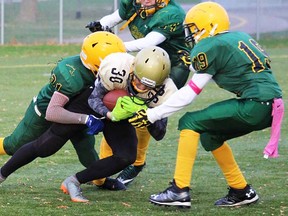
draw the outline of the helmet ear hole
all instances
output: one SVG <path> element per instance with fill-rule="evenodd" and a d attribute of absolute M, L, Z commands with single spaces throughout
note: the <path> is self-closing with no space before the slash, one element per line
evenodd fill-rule
<path fill-rule="evenodd" d="M 107 56 L 112 53 L 121 52 L 126 52 L 126 49 L 123 41 L 116 35 L 112 33 L 105 31 L 99 31 L 90 34 L 84 38 L 80 55 L 81 60 L 84 66 L 90 70 L 95 73 L 97 72 L 100 66 L 102 60 Z"/>
<path fill-rule="evenodd" d="M 151 46 L 143 49 L 139 52 L 137 54 L 135 58 L 134 72 L 135 76 L 139 79 L 141 83 L 151 88 L 155 88 L 155 87 L 163 84 L 164 80 L 168 77 L 170 73 L 171 67 L 170 59 L 168 53 L 163 49 L 159 47 L 155 46 Z"/>
<path fill-rule="evenodd" d="M 186 41 L 189 43 L 191 40 L 192 37 L 195 43 L 205 38 L 213 36 L 217 34 L 229 31 L 230 27 L 230 22 L 229 17 L 226 10 L 219 4 L 214 2 L 203 2 L 196 5 L 189 10 L 186 14 L 184 23 L 185 35 Z M 191 29 L 188 32 L 187 28 Z M 199 29 L 196 32 L 195 29 Z"/>

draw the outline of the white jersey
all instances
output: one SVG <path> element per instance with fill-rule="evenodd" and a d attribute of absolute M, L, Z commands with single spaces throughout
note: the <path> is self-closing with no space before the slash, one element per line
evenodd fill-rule
<path fill-rule="evenodd" d="M 133 55 L 126 53 L 114 53 L 107 56 L 101 63 L 98 73 L 99 80 L 105 88 L 109 91 L 116 89 L 123 89 L 127 90 L 129 78 L 129 74 L 133 72 L 133 65 L 135 57 Z M 138 94 L 136 95 L 142 98 L 148 99 L 151 98 L 156 94 L 159 94 L 147 105 L 150 107 L 155 107 L 161 104 L 171 95 L 178 90 L 171 78 L 167 78 L 164 82 L 164 88 L 158 92 L 159 88 L 156 88 L 144 93 Z"/>

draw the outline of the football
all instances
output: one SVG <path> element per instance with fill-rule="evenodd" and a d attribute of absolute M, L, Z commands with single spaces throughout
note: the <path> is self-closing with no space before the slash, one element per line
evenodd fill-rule
<path fill-rule="evenodd" d="M 117 89 L 113 90 L 109 92 L 104 96 L 103 101 L 104 105 L 111 111 L 112 111 L 116 104 L 118 98 L 120 97 L 127 96 L 129 95 L 127 91 L 128 90 L 120 89 Z"/>

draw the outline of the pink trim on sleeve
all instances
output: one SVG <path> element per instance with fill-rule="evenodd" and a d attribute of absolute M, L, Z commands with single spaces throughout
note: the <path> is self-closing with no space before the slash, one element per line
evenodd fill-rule
<path fill-rule="evenodd" d="M 188 83 L 188 84 L 194 92 L 198 95 L 201 93 L 202 89 L 200 89 L 191 79 Z"/>

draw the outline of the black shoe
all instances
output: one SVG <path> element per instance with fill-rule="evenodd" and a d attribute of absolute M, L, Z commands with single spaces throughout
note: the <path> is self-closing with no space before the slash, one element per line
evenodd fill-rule
<path fill-rule="evenodd" d="M 186 208 L 190 208 L 191 206 L 191 200 L 189 192 L 189 187 L 182 188 L 182 189 L 177 186 L 174 180 L 170 184 L 172 185 L 171 186 L 167 188 L 167 189 L 160 193 L 151 195 L 149 201 L 150 199 L 150 202 L 157 205 L 170 206 L 174 206 Z"/>
<path fill-rule="evenodd" d="M 125 185 L 116 179 L 110 178 L 106 178 L 104 184 L 103 184 L 99 186 L 98 187 L 102 189 L 112 190 L 114 191 L 125 190 L 127 189 Z"/>
<path fill-rule="evenodd" d="M 215 204 L 217 206 L 224 207 L 228 206 L 229 207 L 245 205 L 248 205 L 257 202 L 259 198 L 254 189 L 249 185 L 248 185 L 243 189 L 238 189 L 228 188 L 229 190 L 228 195 L 216 201 Z"/>
<path fill-rule="evenodd" d="M 143 165 L 137 166 L 130 165 L 123 170 L 117 177 L 117 180 L 121 182 L 125 185 L 127 185 L 132 182 L 137 175 L 141 172 L 146 164 L 145 162 Z"/>

